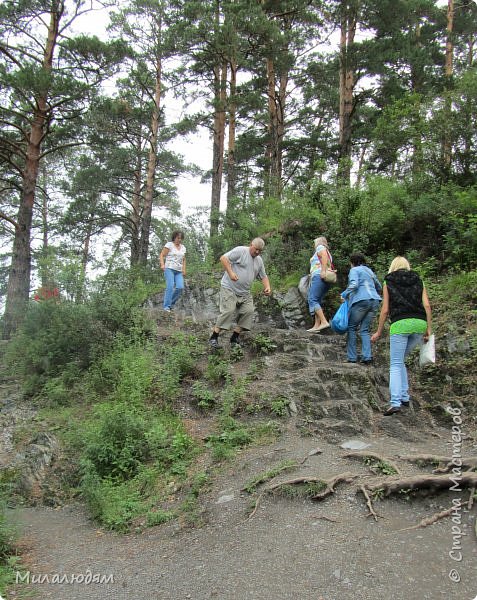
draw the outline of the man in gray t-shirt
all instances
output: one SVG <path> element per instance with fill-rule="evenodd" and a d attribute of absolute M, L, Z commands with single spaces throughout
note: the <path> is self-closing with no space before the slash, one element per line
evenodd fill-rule
<path fill-rule="evenodd" d="M 219 308 L 220 313 L 209 340 L 210 345 L 214 348 L 218 348 L 218 337 L 221 330 L 230 330 L 233 326 L 233 332 L 230 341 L 231 345 L 239 345 L 239 335 L 242 330 L 250 330 L 252 325 L 254 309 L 253 300 L 250 290 L 254 279 L 262 280 L 265 295 L 269 296 L 271 292 L 270 283 L 260 254 L 266 243 L 260 238 L 255 238 L 249 246 L 238 246 L 221 256 L 220 261 L 224 267 L 225 271 L 221 281 Z"/>

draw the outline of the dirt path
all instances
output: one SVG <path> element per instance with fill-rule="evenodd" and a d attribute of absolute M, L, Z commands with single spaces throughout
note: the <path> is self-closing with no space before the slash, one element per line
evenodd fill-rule
<path fill-rule="evenodd" d="M 37 599 L 74 600 L 113 598 L 117 600 L 200 600 L 204 599 L 243 600 L 311 599 L 316 600 L 428 600 L 446 599 L 473 600 L 477 595 L 477 547 L 474 530 L 476 509 L 462 511 L 460 529 L 465 535 L 454 538 L 453 522 L 448 517 L 423 530 L 399 531 L 452 505 L 454 492 L 419 500 L 390 499 L 377 503 L 375 507 L 382 517 L 377 521 L 368 517 L 365 502 L 353 485 L 338 487 L 334 495 L 319 503 L 308 500 L 266 496 L 252 519 L 248 519 L 251 497 L 240 489 L 252 477 L 285 459 L 306 460 L 294 474 L 328 476 L 349 470 L 365 477 L 370 471 L 359 461 L 342 458 L 345 450 L 322 439 L 300 436 L 291 420 L 280 439 L 269 446 L 242 451 L 234 462 L 225 467 L 204 499 L 207 522 L 202 528 L 181 530 L 176 523 L 125 536 L 104 532 L 91 523 L 80 506 L 69 506 L 56 510 L 41 508 L 22 508 L 12 515 L 21 528 L 25 562 L 34 583 L 17 585 L 7 598 L 16 598 L 21 589 L 31 591 Z M 417 442 L 404 442 L 385 434 L 359 438 L 370 444 L 369 449 L 395 459 L 400 454 L 433 453 L 448 455 L 451 442 L 448 431 L 439 431 L 440 437 L 428 435 Z M 417 471 L 417 466 L 399 463 L 408 475 Z M 72 583 L 72 574 L 84 578 L 83 583 Z M 459 574 L 460 582 L 451 581 L 450 572 Z M 322 453 L 307 456 L 319 446 Z M 460 492 L 461 498 L 467 500 L 469 492 Z"/>
<path fill-rule="evenodd" d="M 38 600 L 101 600 L 108 598 L 119 600 L 251 600 L 436 600 L 440 599 L 473 600 L 477 597 L 477 547 L 475 533 L 476 507 L 462 509 L 454 521 L 448 517 L 426 528 L 402 531 L 451 506 L 456 499 L 468 502 L 468 490 L 410 499 L 405 495 L 375 503 L 379 521 L 369 517 L 367 506 L 355 482 L 337 487 L 334 494 L 321 502 L 280 496 L 264 496 L 252 518 L 248 518 L 255 498 L 241 490 L 248 481 L 287 460 L 295 460 L 299 467 L 277 479 L 300 476 L 313 476 L 325 479 L 344 472 L 356 473 L 362 482 L 371 475 L 368 467 L 361 461 L 345 458 L 341 444 L 353 437 L 369 445 L 367 449 L 397 463 L 403 476 L 426 472 L 398 455 L 421 453 L 452 456 L 452 432 L 438 427 L 421 411 L 413 409 L 388 418 L 367 406 L 371 399 L 378 404 L 384 402 L 379 392 L 383 377 L 378 369 L 343 364 L 343 340 L 308 336 L 294 332 L 276 333 L 278 353 L 266 358 L 266 373 L 254 387 L 295 398 L 298 409 L 297 415 L 283 420 L 282 436 L 270 445 L 244 449 L 216 474 L 207 493 L 201 497 L 206 525 L 182 530 L 177 522 L 122 536 L 103 531 L 90 521 L 80 504 L 59 508 L 20 508 L 10 514 L 20 530 L 26 574 L 7 596 L 10 600 L 31 593 Z M 464 455 L 477 454 L 470 440 L 464 440 Z M 302 427 L 308 416 L 312 423 L 322 423 L 321 429 Z M 3 410 L 6 425 L 10 423 L 7 403 Z M 184 408 L 183 418 L 196 418 Z M 360 435 L 348 431 L 366 431 Z"/>

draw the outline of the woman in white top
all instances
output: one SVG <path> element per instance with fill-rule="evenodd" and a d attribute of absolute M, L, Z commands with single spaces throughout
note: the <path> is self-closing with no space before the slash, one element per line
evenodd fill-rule
<path fill-rule="evenodd" d="M 184 237 L 182 231 L 173 231 L 171 241 L 166 243 L 160 254 L 160 265 L 164 273 L 166 284 L 166 290 L 164 296 L 163 306 L 164 310 L 170 312 L 173 307 L 179 298 L 184 288 L 184 278 L 186 274 L 186 249 L 182 242 Z"/>

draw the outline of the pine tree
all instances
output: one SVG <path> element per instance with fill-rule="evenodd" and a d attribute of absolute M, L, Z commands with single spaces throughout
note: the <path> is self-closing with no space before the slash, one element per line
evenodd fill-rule
<path fill-rule="evenodd" d="M 12 259 L 9 275 L 4 322 L 4 336 L 8 338 L 19 324 L 29 297 L 31 266 L 31 229 L 41 163 L 47 153 L 55 153 L 71 143 L 79 143 L 74 124 L 83 111 L 92 91 L 111 73 L 111 66 L 117 63 L 122 51 L 122 44 L 102 44 L 97 38 L 67 37 L 68 31 L 75 19 L 82 11 L 82 1 L 67 3 L 61 0 L 51 0 L 47 2 L 4 2 L 0 8 L 0 26 L 3 40 L 0 44 L 0 84 L 7 93 L 3 96 L 0 109 L 2 125 L 0 146 L 3 159 L 18 177 L 19 187 L 18 213 L 15 219 L 15 230 Z"/>

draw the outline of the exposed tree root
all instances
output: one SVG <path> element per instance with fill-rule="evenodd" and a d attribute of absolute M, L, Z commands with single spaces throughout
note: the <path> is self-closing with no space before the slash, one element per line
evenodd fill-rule
<path fill-rule="evenodd" d="M 455 475 L 420 475 L 397 479 L 376 482 L 366 486 L 367 491 L 373 494 L 378 491 L 384 496 L 388 496 L 394 493 L 398 493 L 404 490 L 430 489 L 432 492 L 440 489 L 457 490 L 463 487 L 472 487 L 477 486 L 477 472 L 466 471 Z"/>
<path fill-rule="evenodd" d="M 411 527 L 400 529 L 396 531 L 404 531 L 415 530 L 420 528 L 424 528 L 437 522 L 437 521 L 450 515 L 461 508 L 462 504 L 459 502 L 450 508 L 435 514 L 430 517 L 422 519 L 418 524 Z"/>
<path fill-rule="evenodd" d="M 457 466 L 461 469 L 473 469 L 477 468 L 477 457 L 470 457 L 454 459 L 449 457 L 429 454 L 422 454 L 418 455 L 402 455 L 398 457 L 409 462 L 430 464 L 435 465 L 445 464 L 445 466 L 434 469 L 432 473 L 447 473 Z"/>
<path fill-rule="evenodd" d="M 387 497 L 393 494 L 426 489 L 435 492 L 439 490 L 460 491 L 464 488 L 470 488 L 470 496 L 467 506 L 470 511 L 473 504 L 475 491 L 477 487 L 477 472 L 469 471 L 458 472 L 460 473 L 432 474 L 417 475 L 406 477 L 397 477 L 377 480 L 357 486 L 365 498 L 370 515 L 376 520 L 380 517 L 373 508 L 373 497 Z M 348 472 L 337 475 L 327 480 L 317 477 L 303 476 L 270 484 L 264 488 L 257 498 L 248 519 L 254 516 L 264 495 L 272 493 L 287 487 L 303 485 L 318 486 L 318 490 L 315 494 L 312 486 L 308 489 L 307 496 L 314 500 L 321 500 L 334 493 L 336 484 L 345 483 L 350 483 L 361 475 Z M 416 529 L 428 526 L 447 516 L 462 506 L 461 502 L 454 504 L 451 508 L 424 519 L 417 525 L 406 529 Z M 374 453 L 354 452 L 345 455 L 345 457 L 360 458 L 366 457 L 385 462 L 399 472 L 395 465 L 390 461 Z M 433 463 L 439 458 L 431 455 L 420 455 L 416 457 L 401 457 L 405 459 L 427 460 Z M 466 466 L 471 464 L 467 459 Z"/>
<path fill-rule="evenodd" d="M 376 493 L 385 496 L 409 490 L 426 489 L 430 489 L 434 491 L 441 489 L 446 489 L 451 490 L 452 486 L 460 490 L 464 487 L 471 487 L 471 493 L 470 502 L 472 497 L 477 483 L 477 473 L 469 472 L 465 472 L 453 477 L 449 475 L 437 475 L 417 476 L 372 483 L 374 484 L 362 485 L 359 488 L 365 497 L 370 513 L 377 521 L 377 516 L 373 508 L 372 503 L 371 496 Z M 459 502 L 446 510 L 424 519 L 417 525 L 399 531 L 411 530 L 426 527 L 445 517 L 450 515 L 461 507 L 463 503 Z"/>
<path fill-rule="evenodd" d="M 316 448 L 308 453 L 299 463 L 303 465 L 311 456 L 314 456 L 322 453 L 322 451 L 320 448 Z"/>
<path fill-rule="evenodd" d="M 288 461 L 272 469 L 253 479 L 240 489 L 242 491 L 246 491 L 250 493 L 254 491 L 260 485 L 274 478 L 282 472 L 297 467 L 297 463 L 294 461 Z"/>
<path fill-rule="evenodd" d="M 253 509 L 248 518 L 251 519 L 256 513 L 261 500 L 265 494 L 273 493 L 286 486 L 309 484 L 318 484 L 325 489 L 311 496 L 311 499 L 316 500 L 321 500 L 335 492 L 335 486 L 340 483 L 349 483 L 360 475 L 347 472 L 335 476 L 328 480 L 323 480 L 322 478 L 305 476 L 279 482 L 266 487 L 257 498 Z"/>
<path fill-rule="evenodd" d="M 334 488 L 337 484 L 342 483 L 349 483 L 358 477 L 358 475 L 347 472 L 342 474 L 337 475 L 329 480 L 317 480 L 326 484 L 326 488 L 312 497 L 313 500 L 319 500 L 323 499 L 335 491 Z"/>
<path fill-rule="evenodd" d="M 401 473 L 399 469 L 395 463 L 386 457 L 384 457 L 376 453 L 364 451 L 353 451 L 355 452 L 350 452 L 343 455 L 344 458 L 364 458 L 373 459 L 377 461 L 383 465 L 389 465 L 394 470 L 396 474 L 400 475 Z"/>
<path fill-rule="evenodd" d="M 335 491 L 334 488 L 338 483 L 349 483 L 360 475 L 348 472 L 334 476 L 334 477 L 329 480 L 324 480 L 318 477 L 303 476 L 288 480 L 278 482 L 267 487 L 263 493 L 271 493 L 282 487 L 287 486 L 298 485 L 310 483 L 320 484 L 326 489 L 310 497 L 313 499 L 319 500 L 324 498 Z"/>
<path fill-rule="evenodd" d="M 359 488 L 365 497 L 369 511 L 369 515 L 367 516 L 373 516 L 377 522 L 378 516 L 373 507 L 371 499 L 364 485 L 360 485 Z"/>

